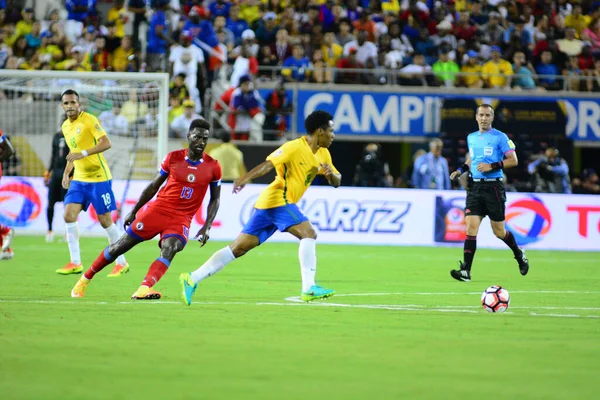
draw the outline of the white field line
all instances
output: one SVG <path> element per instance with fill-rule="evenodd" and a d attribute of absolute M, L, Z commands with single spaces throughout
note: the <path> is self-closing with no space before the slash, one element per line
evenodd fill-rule
<path fill-rule="evenodd" d="M 372 296 L 384 296 L 417 295 L 428 296 L 451 295 L 481 295 L 482 291 L 478 292 L 398 292 L 376 293 L 363 293 L 347 294 L 343 293 L 334 295 L 337 297 Z M 555 290 L 547 290 L 527 291 L 511 290 L 510 293 L 531 294 L 600 294 L 600 291 L 579 291 L 561 290 L 563 291 Z"/>
<path fill-rule="evenodd" d="M 457 313 L 482 314 L 481 307 L 475 306 L 434 306 L 407 304 L 393 304 L 389 305 L 383 304 L 351 304 L 323 302 L 315 302 L 309 303 L 297 302 L 294 297 L 285 299 L 288 302 L 194 302 L 194 305 L 242 305 L 292 307 L 326 307 L 343 308 L 376 309 L 395 311 L 437 312 L 448 313 Z M 125 301 L 113 303 L 107 302 L 92 302 L 72 300 L 0 300 L 1 303 L 52 304 L 87 305 L 109 305 L 113 304 L 124 305 L 154 304 L 169 305 L 182 305 L 182 302 L 170 301 Z M 600 315 L 559 314 L 557 313 L 539 313 L 532 311 L 527 314 L 531 316 L 542 317 L 571 318 L 600 318 Z M 562 307 L 511 307 L 514 309 L 525 309 L 529 310 L 540 309 L 567 310 L 590 310 L 590 308 Z M 510 311 L 503 314 L 514 314 Z M 591 310 L 599 310 L 595 308 Z"/>

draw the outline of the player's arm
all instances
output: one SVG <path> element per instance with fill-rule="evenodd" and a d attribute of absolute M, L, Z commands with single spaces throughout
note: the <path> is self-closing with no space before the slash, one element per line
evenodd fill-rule
<path fill-rule="evenodd" d="M 339 187 L 341 184 L 341 179 L 342 177 L 340 173 L 333 169 L 331 165 L 329 164 L 323 163 L 322 165 L 321 163 L 322 172 L 329 184 L 335 188 Z"/>
<path fill-rule="evenodd" d="M 274 168 L 274 163 L 270 160 L 266 160 L 245 174 L 234 181 L 233 188 L 233 193 L 239 193 L 247 183 L 268 173 Z"/>
<path fill-rule="evenodd" d="M 131 224 L 135 219 L 137 212 L 148 202 L 154 197 L 162 185 L 166 180 L 169 174 L 165 174 L 161 169 L 155 176 L 151 182 L 142 192 L 138 200 L 130 212 L 124 220 L 124 226 L 125 228 Z"/>
<path fill-rule="evenodd" d="M 72 161 L 67 161 L 64 172 L 63 171 L 62 185 L 64 189 L 69 189 L 71 179 L 70 175 L 74 168 L 74 165 Z"/>
<path fill-rule="evenodd" d="M 98 139 L 97 144 L 93 147 L 89 149 L 82 150 L 81 152 L 72 152 L 67 155 L 67 161 L 73 161 L 78 160 L 91 155 L 101 153 L 111 148 L 111 143 L 109 138 L 105 134 Z"/>
<path fill-rule="evenodd" d="M 10 141 L 7 137 L 3 136 L 0 136 L 1 140 L 0 143 L 1 157 L 1 161 L 5 161 L 6 160 L 15 153 L 14 149 Z"/>
<path fill-rule="evenodd" d="M 200 241 L 201 247 L 208 241 L 211 227 L 214 220 L 215 219 L 220 206 L 220 195 L 221 191 L 220 180 L 218 183 L 216 182 L 210 185 L 210 200 L 207 209 L 207 217 L 204 225 L 198 232 L 194 238 Z"/>

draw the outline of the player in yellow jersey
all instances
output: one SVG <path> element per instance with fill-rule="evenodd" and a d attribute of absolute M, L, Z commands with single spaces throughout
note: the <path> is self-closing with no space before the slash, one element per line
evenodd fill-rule
<path fill-rule="evenodd" d="M 64 213 L 67 240 L 70 254 L 70 263 L 55 272 L 65 275 L 81 273 L 83 269 L 81 261 L 79 243 L 79 233 L 77 221 L 78 216 L 81 211 L 86 211 L 90 204 L 94 206 L 100 222 L 107 234 L 111 244 L 119 240 L 121 232 L 113 222 L 111 216 L 111 211 L 116 210 L 116 203 L 112 188 L 112 177 L 107 163 L 102 153 L 111 148 L 111 143 L 96 117 L 80 110 L 79 95 L 75 90 L 67 89 L 61 96 L 62 107 L 67 117 L 62 126 L 62 132 L 70 152 L 67 156 L 67 163 L 63 175 L 63 187 L 68 190 L 64 199 L 65 208 Z M 122 255 L 108 277 L 116 277 L 120 276 L 127 272 L 129 267 L 125 259 Z M 69 177 L 74 168 L 73 178 Z"/>
<path fill-rule="evenodd" d="M 341 184 L 341 175 L 333 165 L 328 149 L 335 138 L 333 118 L 331 114 L 318 110 L 310 114 L 304 122 L 308 135 L 286 143 L 269 155 L 265 161 L 235 181 L 233 192 L 238 193 L 250 181 L 266 174 L 275 168 L 277 174 L 275 179 L 260 195 L 255 205 L 254 213 L 240 234 L 233 243 L 218 251 L 198 269 L 192 273 L 180 274 L 184 303 L 190 306 L 192 296 L 199 282 L 216 273 L 233 260 L 242 256 L 265 241 L 278 230 L 282 232 L 289 232 L 300 240 L 299 253 L 302 281 L 301 300 L 308 301 L 329 297 L 335 294 L 333 290 L 324 288 L 315 284 L 316 266 L 316 233 L 311 223 L 298 207 L 297 204 L 318 173 L 324 175 L 330 185 L 337 187 Z"/>

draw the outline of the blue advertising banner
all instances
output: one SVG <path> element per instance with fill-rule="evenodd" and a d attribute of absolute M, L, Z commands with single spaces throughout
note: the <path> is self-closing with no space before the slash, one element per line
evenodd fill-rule
<path fill-rule="evenodd" d="M 561 107 L 567 116 L 566 133 L 567 137 L 576 141 L 600 141 L 600 100 L 592 99 L 565 99 L 560 101 Z"/>
<path fill-rule="evenodd" d="M 441 112 L 441 100 L 440 96 L 392 93 L 330 92 L 300 90 L 298 94 L 297 126 L 299 132 L 305 133 L 303 121 L 306 116 L 316 109 L 328 111 L 334 116 L 335 127 L 336 133 L 348 135 L 368 135 L 417 136 L 436 135 L 440 132 Z"/>
<path fill-rule="evenodd" d="M 389 92 L 330 91 L 307 90 L 299 89 L 297 95 L 297 101 L 294 116 L 297 132 L 301 134 L 305 133 L 304 118 L 316 109 L 328 111 L 334 116 L 336 134 L 358 136 L 401 136 L 412 137 L 435 136 L 451 127 L 463 131 L 475 130 L 474 110 L 478 104 L 485 103 L 492 104 L 498 111 L 496 116 L 498 128 L 515 133 L 521 132 L 534 133 L 538 131 L 551 134 L 565 134 L 568 138 L 578 141 L 600 141 L 600 99 L 588 98 L 566 98 L 501 95 L 486 96 L 481 92 L 471 94 L 457 93 L 424 94 Z M 263 89 L 259 91 L 264 100 L 270 90 Z M 292 90 L 288 90 L 288 96 L 293 97 Z"/>

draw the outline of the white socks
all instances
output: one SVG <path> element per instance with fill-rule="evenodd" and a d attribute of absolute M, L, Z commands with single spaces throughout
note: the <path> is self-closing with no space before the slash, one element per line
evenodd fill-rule
<path fill-rule="evenodd" d="M 315 285 L 316 266 L 317 262 L 316 253 L 316 240 L 310 238 L 300 239 L 299 252 L 299 259 L 301 268 L 302 284 L 302 292 L 308 292 L 311 286 Z"/>
<path fill-rule="evenodd" d="M 226 245 L 226 247 L 220 250 L 215 253 L 199 268 L 192 273 L 191 277 L 194 283 L 200 282 L 210 276 L 215 274 L 222 269 L 229 263 L 235 259 L 235 257 L 230 247 Z"/>
<path fill-rule="evenodd" d="M 79 234 L 78 225 L 77 221 L 72 223 L 65 223 L 66 229 L 66 233 L 70 256 L 71 263 L 79 265 L 81 264 L 81 260 L 79 242 Z"/>
<path fill-rule="evenodd" d="M 108 228 L 105 228 L 105 230 L 109 239 L 109 243 L 111 244 L 115 243 L 120 239 L 121 235 L 121 233 L 119 229 L 115 224 L 111 224 Z M 126 260 L 123 254 L 116 258 L 116 263 L 122 265 L 126 265 Z"/>

